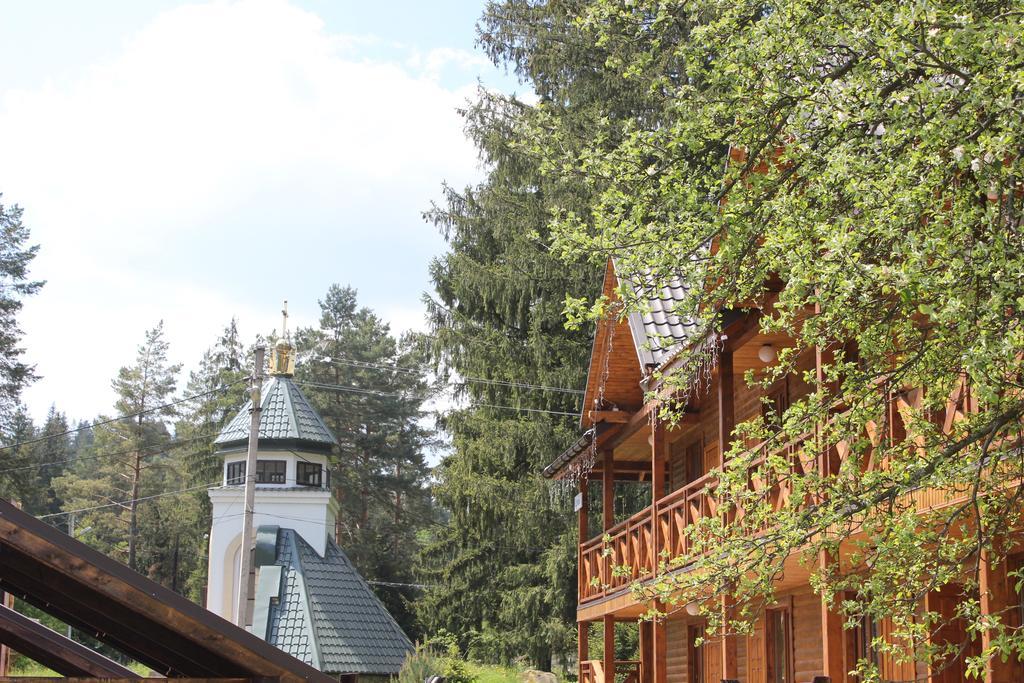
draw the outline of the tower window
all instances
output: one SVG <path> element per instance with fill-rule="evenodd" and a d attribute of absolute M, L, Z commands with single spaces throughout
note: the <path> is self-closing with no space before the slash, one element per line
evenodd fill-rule
<path fill-rule="evenodd" d="M 300 462 L 297 465 L 297 473 L 296 482 L 298 485 L 319 487 L 323 485 L 322 465 L 318 463 Z"/>
<path fill-rule="evenodd" d="M 244 484 L 245 479 L 246 465 L 245 461 L 229 462 L 227 468 L 227 485 L 237 485 Z"/>
<path fill-rule="evenodd" d="M 257 463 L 257 483 L 282 484 L 286 483 L 286 461 L 280 460 L 259 460 Z"/>

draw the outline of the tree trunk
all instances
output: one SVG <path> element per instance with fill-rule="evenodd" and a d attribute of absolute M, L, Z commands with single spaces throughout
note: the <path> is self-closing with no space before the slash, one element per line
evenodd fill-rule
<path fill-rule="evenodd" d="M 136 543 L 138 531 L 137 518 L 137 509 L 140 487 L 141 459 L 141 452 L 137 449 L 134 454 L 134 459 L 132 471 L 130 511 L 129 543 L 128 556 L 128 565 L 132 570 L 136 570 Z"/>

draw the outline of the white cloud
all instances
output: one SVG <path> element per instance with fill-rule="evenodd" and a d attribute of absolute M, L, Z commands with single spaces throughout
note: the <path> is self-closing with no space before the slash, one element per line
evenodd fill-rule
<path fill-rule="evenodd" d="M 127 41 L 116 59 L 87 67 L 71 84 L 0 93 L 0 186 L 5 202 L 21 203 L 34 240 L 43 244 L 33 275 L 49 280 L 41 294 L 27 302 L 23 320 L 31 359 L 45 377 L 25 395 L 38 416 L 52 400 L 76 417 L 88 417 L 112 404 L 109 382 L 119 365 L 129 361 L 145 329 L 164 318 L 175 356 L 191 365 L 232 315 L 239 316 L 246 336 L 276 324 L 277 296 L 303 302 L 295 314 L 300 325 L 316 321 L 315 300 L 333 280 L 357 279 L 368 267 L 366 254 L 349 253 L 354 242 L 370 240 L 382 250 L 413 250 L 423 270 L 409 275 L 412 290 L 403 300 L 379 309 L 394 311 L 396 329 L 422 326 L 414 320 L 427 259 L 438 241 L 418 219 L 444 178 L 459 184 L 476 177 L 476 158 L 455 111 L 475 89 L 475 75 L 467 74 L 463 88 L 442 88 L 436 75 L 449 63 L 472 68 L 478 59 L 457 49 L 386 61 L 361 59 L 358 47 L 372 38 L 329 34 L 319 18 L 279 0 L 242 0 L 183 6 L 160 15 Z M 274 283 L 248 287 L 246 283 L 280 277 L 280 295 Z"/>

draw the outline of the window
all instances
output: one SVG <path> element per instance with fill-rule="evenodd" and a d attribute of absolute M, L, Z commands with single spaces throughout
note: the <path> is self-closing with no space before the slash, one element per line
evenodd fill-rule
<path fill-rule="evenodd" d="M 306 486 L 315 486 L 319 487 L 323 485 L 323 480 L 322 465 L 317 463 L 299 462 L 297 465 L 297 471 L 296 484 Z"/>
<path fill-rule="evenodd" d="M 679 441 L 673 444 L 670 466 L 671 489 L 676 490 L 700 478 L 704 474 L 703 445 L 700 439 L 687 443 Z"/>
<path fill-rule="evenodd" d="M 286 482 L 286 462 L 278 460 L 260 460 L 257 462 L 256 477 L 256 483 L 283 484 Z"/>
<path fill-rule="evenodd" d="M 239 485 L 245 483 L 246 461 L 239 461 L 235 462 L 227 463 L 227 485 Z"/>
<path fill-rule="evenodd" d="M 784 379 L 767 392 L 766 397 L 766 402 L 762 402 L 762 415 L 768 428 L 777 430 L 781 429 L 783 416 L 785 412 L 789 407 L 789 403 L 788 380 Z"/>
<path fill-rule="evenodd" d="M 689 626 L 687 630 L 688 660 L 688 683 L 705 683 L 704 660 L 704 649 L 702 645 L 699 641 L 704 635 L 702 626 L 697 625 L 695 626 Z"/>
<path fill-rule="evenodd" d="M 792 623 L 790 609 L 771 609 L 766 612 L 766 651 L 767 679 L 768 683 L 794 683 L 792 653 Z"/>
<path fill-rule="evenodd" d="M 878 653 L 873 644 L 874 639 L 878 637 L 880 631 L 878 621 L 868 616 L 862 616 L 853 630 L 853 642 L 855 650 L 855 661 L 864 660 L 877 666 L 880 664 Z"/>

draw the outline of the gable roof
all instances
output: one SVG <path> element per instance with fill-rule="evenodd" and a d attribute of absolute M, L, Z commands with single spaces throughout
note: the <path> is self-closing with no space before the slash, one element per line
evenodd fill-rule
<path fill-rule="evenodd" d="M 624 276 L 616 273 L 620 280 L 625 282 L 642 306 L 641 310 L 630 312 L 628 319 L 638 357 L 642 366 L 660 366 L 687 342 L 696 325 L 694 321 L 678 315 L 677 309 L 688 293 L 688 287 L 677 274 L 663 284 L 655 283 L 651 277 Z"/>
<path fill-rule="evenodd" d="M 321 671 L 333 674 L 364 674 L 393 675 L 398 673 L 406 656 L 413 648 L 411 642 L 337 544 L 330 538 L 323 558 L 291 528 L 261 527 L 258 535 L 267 539 L 276 529 L 276 545 L 273 561 L 260 567 L 253 632 L 265 636 L 267 641 Z"/>
<path fill-rule="evenodd" d="M 320 451 L 328 451 L 338 442 L 301 390 L 289 376 L 271 376 L 262 386 L 259 431 L 259 441 L 271 442 L 265 445 L 271 446 L 276 442 L 290 442 Z M 214 442 L 215 446 L 222 450 L 245 445 L 248 439 L 252 403 L 250 399 L 222 430 Z"/>
<path fill-rule="evenodd" d="M 93 549 L 5 501 L 0 501 L 0 588 L 94 637 L 166 676 L 209 678 L 227 677 L 272 678 L 283 682 L 330 681 L 329 677 L 209 611 Z"/>

